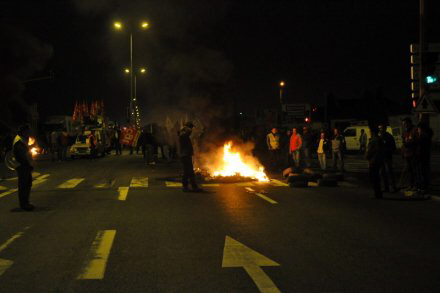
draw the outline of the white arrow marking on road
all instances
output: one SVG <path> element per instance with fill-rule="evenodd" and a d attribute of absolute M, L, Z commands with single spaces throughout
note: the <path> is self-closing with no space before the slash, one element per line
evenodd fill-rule
<path fill-rule="evenodd" d="M 129 187 L 119 187 L 118 190 L 118 200 L 125 201 L 127 197 L 129 189 Z"/>
<path fill-rule="evenodd" d="M 243 267 L 255 283 L 260 291 L 261 292 L 281 292 L 261 268 L 261 266 L 281 266 L 278 263 L 253 250 L 241 243 L 228 236 L 226 236 L 223 256 L 222 267 Z"/>
<path fill-rule="evenodd" d="M 74 179 L 70 179 L 63 183 L 58 186 L 58 188 L 65 189 L 70 189 L 75 187 L 82 182 L 86 178 L 72 178 Z"/>
<path fill-rule="evenodd" d="M 130 184 L 130 187 L 140 187 L 147 188 L 148 186 L 148 177 L 133 177 Z"/>
<path fill-rule="evenodd" d="M 36 178 L 32 183 L 32 187 L 34 187 L 40 184 L 45 182 L 46 180 L 47 182 L 47 177 L 51 176 L 48 174 L 44 174 L 46 175 L 42 175 Z"/>
<path fill-rule="evenodd" d="M 116 230 L 106 230 L 102 231 L 99 231 L 92 245 L 91 254 L 92 258 L 82 273 L 80 273 L 77 279 L 103 279 L 105 273 L 107 262 L 114 239 L 116 234 Z"/>
<path fill-rule="evenodd" d="M 10 260 L 0 258 L 0 276 L 8 269 L 11 267 L 14 262 Z M 9 245 L 17 239 L 21 237 L 24 233 L 25 232 L 19 232 L 13 236 L 0 246 L 0 252 L 1 252 L 6 249 Z M 24 229 L 25 231 L 31 227 L 29 226 Z"/>

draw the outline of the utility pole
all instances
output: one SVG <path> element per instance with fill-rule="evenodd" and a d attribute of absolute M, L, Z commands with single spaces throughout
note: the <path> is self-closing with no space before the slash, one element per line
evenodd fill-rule
<path fill-rule="evenodd" d="M 425 1 L 423 0 L 419 0 L 419 55 L 420 60 L 419 73 L 419 99 L 423 97 L 425 93 L 424 74 L 424 57 L 423 57 L 426 51 L 425 30 Z"/>

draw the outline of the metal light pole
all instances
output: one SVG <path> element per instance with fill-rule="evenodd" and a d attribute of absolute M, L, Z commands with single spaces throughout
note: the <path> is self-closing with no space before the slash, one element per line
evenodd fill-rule
<path fill-rule="evenodd" d="M 419 54 L 420 58 L 419 75 L 419 99 L 421 99 L 425 93 L 424 76 L 423 56 L 425 52 L 426 48 L 425 35 L 425 30 L 424 26 L 425 20 L 425 5 L 424 0 L 419 0 L 419 14 L 420 12 L 419 19 Z"/>
<path fill-rule="evenodd" d="M 130 32 L 130 113 L 134 113 L 133 112 L 133 101 L 134 97 L 133 92 L 133 39 L 132 32 Z M 130 121 L 131 123 L 131 118 Z M 132 118 L 132 114 L 131 115 Z"/>

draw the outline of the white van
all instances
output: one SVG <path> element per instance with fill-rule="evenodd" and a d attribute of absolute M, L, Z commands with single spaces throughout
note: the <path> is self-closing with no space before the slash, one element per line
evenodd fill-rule
<path fill-rule="evenodd" d="M 343 134 L 345 138 L 346 144 L 346 150 L 353 151 L 360 151 L 360 145 L 359 141 L 362 128 L 367 135 L 367 143 L 371 137 L 370 135 L 369 126 L 350 126 L 344 129 Z M 388 126 L 386 131 L 393 136 L 396 143 L 396 148 L 399 149 L 401 148 L 402 144 L 401 130 L 400 127 L 393 127 Z"/>

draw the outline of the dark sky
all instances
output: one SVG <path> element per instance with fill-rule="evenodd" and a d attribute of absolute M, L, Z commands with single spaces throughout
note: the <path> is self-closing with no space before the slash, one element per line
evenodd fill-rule
<path fill-rule="evenodd" d="M 70 114 L 75 100 L 103 99 L 111 118 L 122 119 L 129 95 L 129 81 L 121 69 L 129 64 L 129 33 L 112 31 L 112 21 L 118 19 L 130 22 L 133 28 L 135 66 L 148 66 L 149 74 L 138 78 L 138 97 L 144 121 L 162 119 L 163 113 L 202 112 L 208 115 L 222 115 L 232 110 L 234 105 L 242 112 L 251 107 L 270 105 L 277 102 L 277 84 L 281 79 L 287 82 L 286 96 L 293 102 L 322 103 L 327 93 L 331 92 L 342 98 L 359 98 L 367 90 L 374 91 L 380 86 L 386 96 L 397 101 L 409 100 L 409 43 L 418 41 L 418 0 L 398 1 L 333 1 L 327 0 L 291 1 L 196 1 L 192 0 L 132 1 L 76 0 L 32 1 L 1 1 L 2 47 L 2 64 L 6 71 L 5 76 L 13 76 L 17 83 L 16 94 L 39 103 L 40 111 L 45 114 Z M 428 16 L 428 37 L 431 42 L 439 41 L 440 31 L 438 23 L 440 12 L 438 1 L 426 0 Z M 47 75 L 50 70 L 55 71 L 54 81 L 29 82 L 23 85 L 20 81 Z M 148 31 L 141 32 L 134 27 L 142 19 L 146 19 L 152 24 Z"/>

